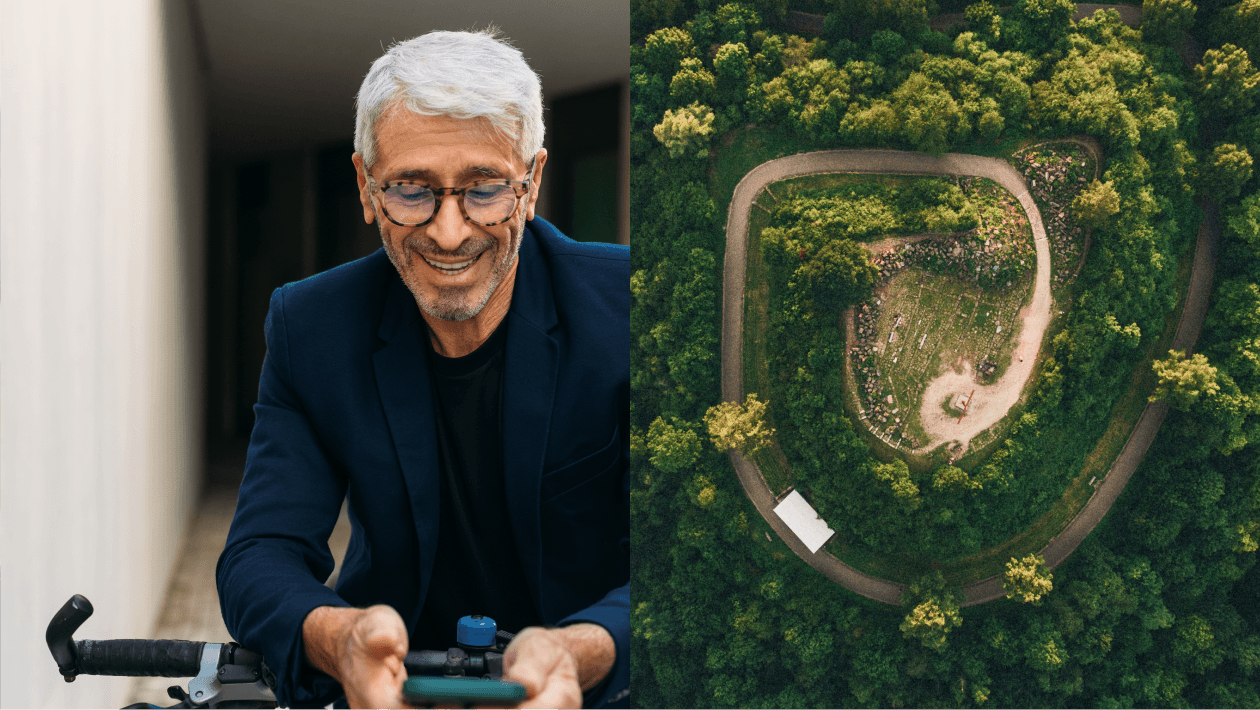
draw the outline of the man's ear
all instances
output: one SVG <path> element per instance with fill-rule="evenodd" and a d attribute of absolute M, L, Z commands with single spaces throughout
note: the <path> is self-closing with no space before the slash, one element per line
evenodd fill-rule
<path fill-rule="evenodd" d="M 363 210 L 363 216 L 367 224 L 374 223 L 376 215 L 371 199 L 371 195 L 367 185 L 367 177 L 363 162 L 362 156 L 356 152 L 352 156 L 352 161 L 356 169 L 359 192 L 359 197 Z"/>
<path fill-rule="evenodd" d="M 531 186 L 526 214 L 527 220 L 532 220 L 535 215 L 535 207 L 539 194 L 542 183 L 542 175 L 544 166 L 547 160 L 548 155 L 546 149 L 540 149 L 536 156 L 535 161 L 534 171 L 531 178 Z"/>

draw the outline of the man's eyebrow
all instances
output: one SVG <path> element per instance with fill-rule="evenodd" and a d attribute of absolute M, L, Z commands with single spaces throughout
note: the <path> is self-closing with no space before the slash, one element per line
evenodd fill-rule
<path fill-rule="evenodd" d="M 478 165 L 474 165 L 463 170 L 459 175 L 459 181 L 463 182 L 470 179 L 485 178 L 504 178 L 504 173 L 493 167 Z M 400 171 L 389 178 L 389 180 L 424 180 L 436 183 L 437 177 L 433 171 L 425 169 L 410 169 Z"/>

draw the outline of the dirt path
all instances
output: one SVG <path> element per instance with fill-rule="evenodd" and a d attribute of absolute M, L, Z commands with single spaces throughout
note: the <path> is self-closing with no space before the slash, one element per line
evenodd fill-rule
<path fill-rule="evenodd" d="M 1037 248 L 1038 270 L 1031 310 L 1040 306 L 1045 313 L 1044 323 L 1031 316 L 1026 321 L 1020 337 L 1039 343 L 1049 321 L 1049 254 L 1041 218 L 1017 170 L 1000 159 L 950 153 L 940 158 L 913 152 L 886 150 L 842 150 L 799 154 L 773 160 L 754 168 L 738 183 L 728 209 L 727 242 L 724 269 L 722 345 L 722 397 L 729 402 L 744 400 L 742 365 L 743 299 L 746 271 L 749 215 L 755 198 L 766 185 L 791 177 L 811 174 L 841 172 L 920 175 L 960 175 L 990 178 L 1015 195 L 1029 215 Z M 892 604 L 900 602 L 901 585 L 860 573 L 822 549 L 812 554 L 772 511 L 776 501 L 756 466 L 732 452 L 732 460 L 744 490 L 765 519 L 794 552 L 835 581 L 867 597 Z M 990 408 L 1001 406 L 998 397 L 1009 396 L 1002 382 L 1019 382 L 1010 386 L 1017 396 L 1031 371 L 1032 358 L 1025 358 L 1028 367 L 1020 373 L 1009 368 L 1001 381 L 993 386 Z M 1037 302 L 1038 292 L 1045 303 Z"/>
<path fill-rule="evenodd" d="M 836 172 L 835 161 L 842 160 L 849 172 L 895 172 L 921 175 L 926 167 L 939 167 L 942 161 L 918 154 L 895 151 L 872 150 L 807 153 L 769 161 L 747 173 L 736 188 L 728 210 L 723 299 L 721 388 L 724 401 L 743 401 L 742 354 L 743 303 L 748 235 L 748 217 L 754 199 L 765 185 L 785 178 L 818 172 Z M 1105 515 L 1122 491 L 1155 437 L 1167 411 L 1166 403 L 1150 403 L 1106 476 L 1098 484 L 1096 493 L 1065 529 L 1040 552 L 1052 568 L 1067 558 Z M 892 605 L 899 605 L 904 585 L 862 573 L 823 549 L 813 554 L 772 511 L 776 501 L 756 465 L 732 452 L 731 458 L 742 487 L 765 520 L 792 551 L 825 576 L 860 595 Z M 1189 289 L 1173 347 L 1189 350 L 1196 341 L 1206 315 L 1213 276 L 1219 232 L 1214 204 L 1205 203 L 1205 220 L 1199 232 Z M 999 577 L 992 577 L 964 587 L 965 605 L 975 605 L 1006 596 Z M 970 160 L 955 161 L 951 155 L 948 165 L 976 165 Z M 956 156 L 960 159 L 991 160 L 974 156 Z"/>

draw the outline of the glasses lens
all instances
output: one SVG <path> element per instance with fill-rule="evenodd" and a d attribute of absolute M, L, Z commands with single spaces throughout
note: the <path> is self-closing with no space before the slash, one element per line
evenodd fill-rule
<path fill-rule="evenodd" d="M 424 186 L 409 184 L 401 184 L 388 187 L 383 191 L 386 210 L 391 217 L 399 222 L 410 224 L 419 224 L 428 220 L 432 215 L 434 211 L 435 200 L 433 191 Z"/>
<path fill-rule="evenodd" d="M 502 184 L 473 185 L 464 194 L 464 207 L 469 218 L 475 221 L 487 224 L 499 223 L 508 219 L 516 208 L 517 198 L 514 190 L 511 186 Z"/>

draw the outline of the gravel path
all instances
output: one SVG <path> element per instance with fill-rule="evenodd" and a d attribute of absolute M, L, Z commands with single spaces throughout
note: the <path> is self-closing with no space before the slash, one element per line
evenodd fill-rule
<path fill-rule="evenodd" d="M 950 153 L 938 159 L 918 153 L 884 150 L 854 150 L 805 153 L 769 161 L 751 170 L 737 185 L 728 210 L 722 318 L 722 394 L 724 401 L 743 401 L 742 354 L 742 324 L 749 214 L 754 198 L 770 183 L 791 177 L 826 172 L 975 175 L 995 180 L 1017 196 L 1028 211 L 1033 228 L 1038 257 L 1038 273 L 1031 310 L 1036 312 L 1044 274 L 1046 300 L 1049 296 L 1049 257 L 1040 218 L 1018 172 L 1003 160 Z M 1066 558 L 1104 516 L 1149 448 L 1168 409 L 1165 404 L 1155 403 L 1147 407 L 1118 458 L 1099 485 L 1094 496 L 1064 531 L 1041 552 L 1052 567 Z M 812 554 L 772 511 L 776 501 L 756 465 L 731 452 L 732 461 L 745 492 L 776 533 L 802 559 L 834 581 L 863 596 L 893 605 L 899 604 L 903 585 L 861 573 L 824 550 Z M 1197 338 L 1206 313 L 1219 234 L 1214 207 L 1205 205 L 1206 218 L 1199 234 L 1189 292 L 1173 347 L 1189 349 Z M 992 577 L 964 588 L 966 606 L 1005 597 L 999 577 Z M 1035 333 L 1036 323 L 1032 313 L 1021 334 L 1021 344 L 1035 334 L 1038 345 L 1048 323 L 1049 305 L 1046 301 L 1046 320 Z M 1016 397 L 1032 368 L 1032 359 L 1026 358 L 1027 370 L 1019 380 Z M 1010 368 L 1003 380 L 1013 377 Z"/>

